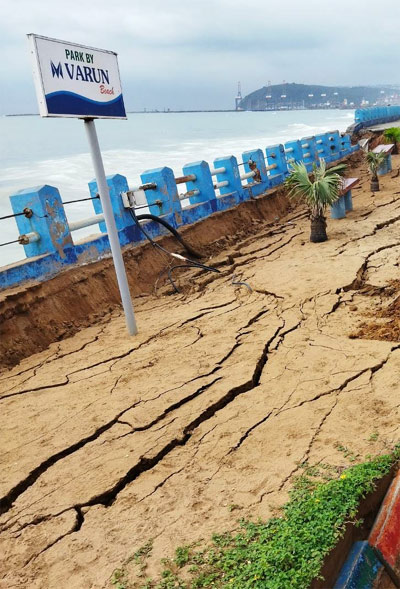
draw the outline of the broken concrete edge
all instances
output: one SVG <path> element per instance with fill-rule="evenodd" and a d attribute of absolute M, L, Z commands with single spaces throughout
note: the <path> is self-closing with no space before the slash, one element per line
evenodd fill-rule
<path fill-rule="evenodd" d="M 372 589 L 378 576 L 384 567 L 395 587 L 400 587 L 400 571 L 399 567 L 400 557 L 400 471 L 398 471 L 386 494 L 369 536 L 368 540 L 354 543 L 349 555 L 338 576 L 334 589 Z"/>
<path fill-rule="evenodd" d="M 21 286 L 30 281 L 45 281 L 70 268 L 97 261 L 111 255 L 109 242 L 104 223 L 100 222 L 100 228 L 103 234 L 92 238 L 86 238 L 74 244 L 58 189 L 51 186 L 46 185 L 20 191 L 11 197 L 14 213 L 19 214 L 21 210 L 30 209 L 34 211 L 33 217 L 17 216 L 16 220 L 21 235 L 25 235 L 33 231 L 41 235 L 39 240 L 24 246 L 27 259 L 0 268 L 0 291 L 15 287 Z M 229 193 L 214 197 L 208 201 L 191 203 L 189 207 L 181 208 L 178 198 L 179 208 L 160 213 L 154 210 L 152 203 L 148 203 L 151 213 L 159 215 L 176 229 L 182 229 L 221 212 L 235 208 L 242 203 L 254 200 L 262 196 L 267 196 L 284 186 L 285 175 L 281 174 L 271 181 L 266 176 L 263 182 L 250 184 L 243 188 L 239 179 L 240 189 Z M 133 222 L 122 203 L 120 195 L 129 190 L 127 179 L 119 174 L 107 177 L 121 248 L 136 247 L 146 239 L 137 225 Z M 326 157 L 328 168 L 346 160 L 359 150 L 359 144 L 352 145 L 348 136 L 342 149 L 338 149 L 334 157 Z M 168 233 L 164 228 L 154 221 L 148 221 L 145 226 L 148 233 L 154 238 L 162 236 Z M 146 182 L 161 182 L 160 178 L 153 173 L 149 178 L 145 177 Z M 100 214 L 102 210 L 99 201 L 93 200 L 96 213 Z M 92 197 L 97 196 L 97 185 L 90 183 Z M 173 184 L 173 173 L 171 169 L 165 168 L 169 172 L 170 180 Z M 176 190 L 176 186 L 171 191 L 171 202 L 175 202 L 172 195 Z M 311 163 L 305 162 L 311 173 Z M 229 165 L 224 162 L 219 161 L 219 165 Z M 36 225 L 31 224 L 34 217 Z"/>

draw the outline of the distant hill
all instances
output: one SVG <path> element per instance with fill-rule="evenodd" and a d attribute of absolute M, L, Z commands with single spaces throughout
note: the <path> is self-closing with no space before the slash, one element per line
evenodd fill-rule
<path fill-rule="evenodd" d="M 379 87 L 359 86 L 349 87 L 296 84 L 297 83 L 285 83 L 261 88 L 245 96 L 239 104 L 239 108 L 245 110 L 266 110 L 308 108 L 356 108 L 362 106 L 370 106 L 376 104 L 400 104 L 400 90 L 391 86 Z"/>

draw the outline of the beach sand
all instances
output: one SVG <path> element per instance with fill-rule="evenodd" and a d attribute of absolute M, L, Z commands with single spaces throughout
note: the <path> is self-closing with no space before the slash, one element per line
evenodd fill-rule
<path fill-rule="evenodd" d="M 187 288 L 182 295 L 170 295 L 171 287 L 160 285 L 159 295 L 135 299 L 139 336 L 128 338 L 120 310 L 113 310 L 97 322 L 0 372 L 1 429 L 1 491 L 3 513 L 0 519 L 0 587 L 76 589 L 109 587 L 112 572 L 150 539 L 154 539 L 146 575 L 157 576 L 161 570 L 160 557 L 172 557 L 177 546 L 210 539 L 211 533 L 238 529 L 238 518 L 270 518 L 286 500 L 294 478 L 303 472 L 301 465 L 321 462 L 344 467 L 391 448 L 399 440 L 400 302 L 400 156 L 393 156 L 393 172 L 381 178 L 381 192 L 371 194 L 365 163 L 356 163 L 347 175 L 360 177 L 360 185 L 353 190 L 354 210 L 341 220 L 328 219 L 328 242 L 320 244 L 309 243 L 309 219 L 300 205 L 271 225 L 257 223 L 249 236 L 237 240 L 207 262 L 221 269 L 221 275 L 191 271 L 179 276 L 177 283 Z M 132 586 L 141 586 L 134 561 L 130 566 Z M 232 275 L 250 286 L 232 284 Z"/>

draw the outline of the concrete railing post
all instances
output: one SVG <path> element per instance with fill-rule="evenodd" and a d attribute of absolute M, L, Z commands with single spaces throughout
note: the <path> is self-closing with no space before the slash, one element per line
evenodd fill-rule
<path fill-rule="evenodd" d="M 285 155 L 285 150 L 283 144 L 279 144 L 275 145 L 266 147 L 266 153 L 268 166 L 272 166 L 276 165 L 276 167 L 272 169 L 268 170 L 269 181 L 271 186 L 275 186 L 283 183 L 285 179 L 288 174 L 288 167 Z"/>
<path fill-rule="evenodd" d="M 349 135 L 345 135 L 341 137 L 340 136 L 341 150 L 341 157 L 344 157 L 351 154 L 352 153 L 352 149 L 350 137 Z"/>
<path fill-rule="evenodd" d="M 233 207 L 244 199 L 244 191 L 242 186 L 238 164 L 235 156 L 226 156 L 217 158 L 214 161 L 214 168 L 219 171 L 215 176 L 217 183 L 223 183 L 226 185 L 219 187 L 220 195 L 216 197 L 216 202 L 217 210 L 224 210 L 227 208 Z"/>
<path fill-rule="evenodd" d="M 303 156 L 301 144 L 300 140 L 292 140 L 284 144 L 286 161 L 287 161 L 288 167 L 290 173 L 290 163 L 297 163 L 302 161 Z"/>
<path fill-rule="evenodd" d="M 21 213 L 26 207 L 33 212 L 29 217 L 23 215 L 15 217 L 20 234 L 36 233 L 41 237 L 36 241 L 24 245 L 26 257 L 32 257 L 44 254 L 55 253 L 62 264 L 69 264 L 76 261 L 73 242 L 64 209 L 58 189 L 48 185 L 22 190 L 9 197 L 13 213 Z"/>
<path fill-rule="evenodd" d="M 315 136 L 316 152 L 316 157 L 319 159 L 324 159 L 326 163 L 330 161 L 329 144 L 328 136 L 325 132 L 324 134 L 319 134 Z"/>
<path fill-rule="evenodd" d="M 341 155 L 341 151 L 340 138 L 339 132 L 338 130 L 327 133 L 329 144 L 329 150 L 331 158 L 331 162 L 335 160 L 340 159 Z"/>
<path fill-rule="evenodd" d="M 316 157 L 316 149 L 315 136 L 305 137 L 300 140 L 302 148 L 302 159 L 308 171 L 311 171 L 314 163 L 316 163 L 317 158 Z"/>
<path fill-rule="evenodd" d="M 121 195 L 121 193 L 129 190 L 128 183 L 126 177 L 119 174 L 115 174 L 106 177 L 111 203 L 118 232 L 122 231 L 128 228 L 132 228 L 134 224 L 133 220 L 127 209 L 124 207 Z M 97 181 L 93 180 L 89 183 L 90 196 L 95 197 L 98 193 Z M 95 198 L 92 202 L 96 214 L 99 214 L 103 212 L 101 202 L 99 198 Z M 104 222 L 99 224 L 102 233 L 108 233 Z"/>
<path fill-rule="evenodd" d="M 244 166 L 244 172 L 247 174 L 254 171 L 255 175 L 244 180 L 245 184 L 243 186 L 245 199 L 263 194 L 265 192 L 271 187 L 267 173 L 265 161 L 262 149 L 254 149 L 256 150 L 245 151 L 242 155 Z"/>
<path fill-rule="evenodd" d="M 199 193 L 188 197 L 191 204 L 209 203 L 215 199 L 215 195 L 214 184 L 209 165 L 205 160 L 186 164 L 183 168 L 183 175 L 186 176 L 192 175 L 196 178 L 186 183 L 187 190 L 188 192 L 195 191 Z M 210 212 L 212 211 L 211 204 L 210 205 Z"/>
<path fill-rule="evenodd" d="M 178 226 L 182 224 L 182 209 L 178 193 L 173 170 L 169 166 L 145 171 L 141 175 L 141 180 L 143 184 L 153 183 L 157 187 L 146 190 L 146 198 L 149 205 L 150 212 L 155 215 L 169 215 L 168 222 L 172 222 L 173 225 Z"/>

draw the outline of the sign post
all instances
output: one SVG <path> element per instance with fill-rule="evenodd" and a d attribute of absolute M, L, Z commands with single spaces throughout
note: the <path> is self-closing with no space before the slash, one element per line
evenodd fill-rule
<path fill-rule="evenodd" d="M 41 117 L 71 117 L 83 119 L 100 197 L 123 307 L 129 335 L 138 333 L 124 264 L 99 145 L 94 120 L 96 118 L 110 118 L 127 119 L 123 99 L 116 53 L 29 34 L 28 38 L 33 59 L 34 79 Z"/>

